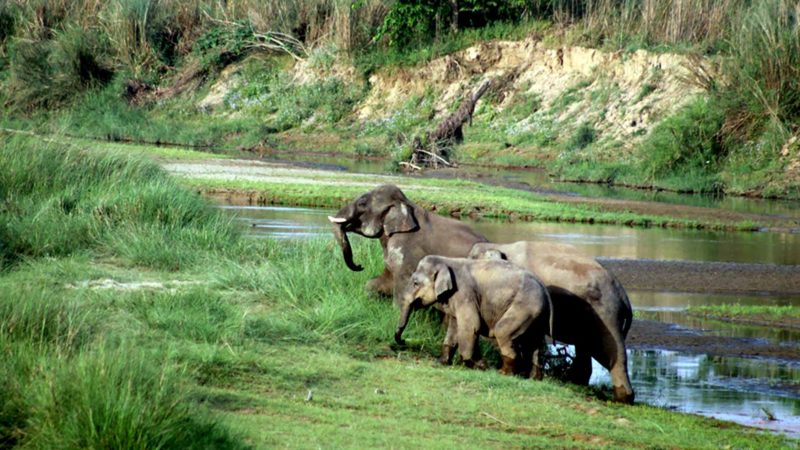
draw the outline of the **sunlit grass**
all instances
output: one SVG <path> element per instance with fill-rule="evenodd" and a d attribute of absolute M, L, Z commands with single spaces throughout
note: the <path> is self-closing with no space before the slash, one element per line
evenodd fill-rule
<path fill-rule="evenodd" d="M 434 361 L 442 339 L 442 328 L 436 315 L 415 314 L 407 331 L 408 347 L 399 349 L 389 345 L 399 314 L 392 301 L 369 295 L 363 284 L 382 269 L 382 254 L 377 241 L 353 238 L 354 257 L 366 270 L 354 274 L 343 265 L 339 248 L 332 239 L 293 241 L 243 238 L 229 222 L 220 222 L 210 205 L 186 193 L 154 165 L 117 155 L 81 154 L 80 165 L 56 147 L 23 146 L 34 163 L 35 173 L 22 172 L 23 160 L 2 160 L 0 178 L 3 198 L 16 200 L 3 216 L 21 223 L 36 215 L 52 222 L 41 229 L 55 229 L 63 214 L 39 215 L 35 199 L 64 198 L 67 191 L 81 200 L 121 196 L 122 201 L 93 203 L 91 208 L 73 207 L 72 214 L 92 224 L 99 237 L 72 244 L 52 254 L 39 238 L 30 240 L 27 254 L 3 247 L 9 263 L 0 272 L 0 445 L 33 448 L 164 448 L 385 447 L 451 448 L 455 445 L 483 447 L 716 447 L 778 448 L 792 444 L 783 438 L 708 419 L 640 405 L 630 406 L 607 403 L 593 390 L 503 376 L 495 370 L 473 371 L 459 365 L 443 368 Z M 110 206 L 117 220 L 92 223 L 98 205 Z M 105 240 L 109 233 L 119 234 L 119 242 Z M 157 194 L 167 187 L 173 195 Z"/>

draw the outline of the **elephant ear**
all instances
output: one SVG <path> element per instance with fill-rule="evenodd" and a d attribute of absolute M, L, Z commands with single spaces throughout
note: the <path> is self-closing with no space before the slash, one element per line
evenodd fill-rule
<path fill-rule="evenodd" d="M 414 216 L 412 208 L 404 202 L 396 202 L 390 207 L 385 216 L 383 221 L 384 231 L 388 237 L 396 233 L 407 232 L 413 231 L 418 228 L 418 224 Z"/>
<path fill-rule="evenodd" d="M 454 289 L 454 282 L 451 270 L 446 264 L 440 264 L 437 268 L 434 284 L 435 294 L 437 298 Z"/>

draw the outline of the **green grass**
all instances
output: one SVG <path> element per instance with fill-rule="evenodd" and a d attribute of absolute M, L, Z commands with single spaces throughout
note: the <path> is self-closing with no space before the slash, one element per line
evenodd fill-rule
<path fill-rule="evenodd" d="M 435 209 L 439 214 L 461 216 L 476 214 L 482 217 L 531 221 L 554 221 L 584 223 L 626 224 L 630 226 L 752 230 L 752 224 L 744 228 L 739 228 L 740 224 L 726 223 L 709 218 L 689 218 L 649 215 L 626 211 L 614 212 L 606 211 L 600 206 L 582 204 L 562 203 L 544 198 L 538 194 L 500 187 L 490 187 L 469 181 L 451 180 L 419 179 L 410 184 L 402 178 L 384 177 L 377 179 L 372 175 L 370 187 L 383 183 L 394 183 L 400 185 L 414 200 L 417 204 L 427 209 Z M 332 174 L 327 183 L 322 183 L 327 179 L 318 177 L 308 178 L 318 184 L 301 181 L 294 182 L 289 180 L 277 182 L 267 181 L 223 180 L 192 178 L 181 179 L 183 185 L 213 196 L 215 192 L 237 191 L 249 197 L 257 204 L 337 208 L 364 192 L 364 185 L 350 183 Z"/>
<path fill-rule="evenodd" d="M 719 305 L 691 307 L 687 310 L 691 314 L 712 318 L 743 322 L 758 322 L 775 326 L 779 326 L 800 327 L 800 308 L 796 306 L 756 305 L 724 304 L 726 305 Z"/>
<path fill-rule="evenodd" d="M 393 303 L 368 295 L 362 287 L 383 265 L 376 241 L 353 238 L 354 257 L 366 270 L 355 274 L 346 269 L 334 240 L 280 241 L 243 238 L 205 202 L 181 188 L 150 162 L 113 153 L 78 151 L 68 146 L 45 145 L 35 140 L 15 140 L 6 146 L 0 167 L 4 222 L 28 223 L 47 231 L 72 220 L 87 224 L 93 238 L 63 244 L 57 252 L 44 238 L 30 239 L 23 253 L 17 251 L 20 232 L 3 234 L 15 245 L 3 248 L 7 263 L 0 274 L 0 445 L 28 448 L 213 448 L 217 449 L 293 447 L 412 447 L 437 448 L 461 444 L 485 448 L 510 447 L 709 447 L 781 448 L 795 442 L 730 424 L 642 405 L 626 406 L 604 402 L 602 391 L 501 376 L 497 371 L 470 371 L 460 366 L 441 368 L 434 362 L 443 334 L 436 315 L 416 314 L 407 331 L 408 347 L 400 350 L 389 345 L 398 316 Z M 67 214 L 56 199 L 77 198 Z M 187 231 L 179 232 L 171 225 L 176 218 Z M 170 252 L 169 261 L 187 261 L 176 266 L 161 261 Z M 111 245 L 109 235 L 119 235 L 120 245 Z M 115 220 L 93 221 L 112 213 Z M 137 253 L 128 249 L 140 241 Z"/>

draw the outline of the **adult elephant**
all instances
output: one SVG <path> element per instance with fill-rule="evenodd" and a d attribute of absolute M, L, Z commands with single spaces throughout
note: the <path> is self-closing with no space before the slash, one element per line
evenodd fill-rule
<path fill-rule="evenodd" d="M 569 380 L 578 384 L 588 384 L 592 371 L 591 358 L 595 359 L 610 372 L 614 391 L 614 400 L 625 403 L 633 403 L 634 395 L 627 369 L 627 355 L 624 341 L 632 322 L 632 308 L 625 290 L 614 276 L 593 258 L 584 254 L 572 245 L 556 243 L 521 241 L 509 244 L 477 243 L 470 252 L 470 258 L 494 258 L 505 259 L 534 273 L 547 288 L 551 298 L 553 309 L 552 338 L 575 346 L 575 357 L 567 375 Z"/>
<path fill-rule="evenodd" d="M 487 242 L 486 238 L 460 221 L 431 213 L 411 202 L 397 186 L 386 184 L 363 194 L 344 207 L 334 216 L 329 216 L 329 220 L 334 224 L 334 234 L 341 247 L 345 262 L 351 270 L 360 271 L 362 267 L 354 263 L 347 232 L 353 232 L 368 238 L 379 239 L 383 250 L 384 272 L 367 283 L 367 290 L 391 296 L 400 291 L 423 257 L 429 255 L 436 255 L 452 257 L 466 257 L 473 245 L 480 242 Z"/>

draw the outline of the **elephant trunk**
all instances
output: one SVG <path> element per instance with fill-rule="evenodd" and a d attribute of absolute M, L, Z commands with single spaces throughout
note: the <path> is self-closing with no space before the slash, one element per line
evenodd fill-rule
<path fill-rule="evenodd" d="M 405 345 L 403 338 L 402 340 L 402 335 L 406 327 L 412 308 L 412 302 L 405 302 L 402 309 L 400 319 L 394 336 L 395 342 L 399 345 Z"/>
<path fill-rule="evenodd" d="M 333 223 L 334 235 L 341 248 L 344 260 L 348 268 L 353 271 L 360 271 L 364 269 L 361 265 L 354 264 L 351 246 L 345 230 L 346 220 L 336 217 L 328 216 L 329 220 Z"/>

